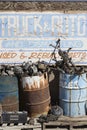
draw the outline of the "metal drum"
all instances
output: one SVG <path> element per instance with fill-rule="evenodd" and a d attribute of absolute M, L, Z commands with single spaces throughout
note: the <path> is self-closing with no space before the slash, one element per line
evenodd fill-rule
<path fill-rule="evenodd" d="M 22 77 L 22 82 L 24 93 L 24 95 L 22 96 L 24 96 L 25 110 L 27 110 L 30 117 L 37 117 L 42 114 L 47 114 L 49 109 L 50 99 L 49 86 L 48 82 L 48 78 L 47 73 L 45 73 L 41 76 L 37 76 L 27 77 Z"/>
<path fill-rule="evenodd" d="M 59 104 L 62 109 L 63 109 L 64 115 L 72 117 L 81 116 L 87 115 L 86 114 L 86 109 L 87 93 L 87 84 L 86 75 L 85 73 L 81 75 L 74 75 L 64 74 L 60 73 L 59 88 Z"/>
<path fill-rule="evenodd" d="M 0 76 L 0 103 L 2 106 L 2 111 L 18 111 L 19 109 L 19 97 L 18 94 L 19 96 L 18 91 L 18 82 L 16 77 L 6 76 Z"/>

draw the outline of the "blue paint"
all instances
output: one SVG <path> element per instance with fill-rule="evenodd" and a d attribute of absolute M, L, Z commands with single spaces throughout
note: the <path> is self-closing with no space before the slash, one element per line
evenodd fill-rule
<path fill-rule="evenodd" d="M 64 74 L 60 74 L 59 92 L 59 95 L 60 105 L 63 109 L 64 113 L 64 115 L 72 117 L 77 116 L 82 116 L 86 115 L 86 109 L 87 93 L 87 83 L 86 74 L 83 74 L 79 76 L 80 75 L 74 75 Z"/>
<path fill-rule="evenodd" d="M 1 13 L 0 16 L 0 38 L 51 38 L 49 37 L 53 38 L 63 36 L 70 38 L 76 38 L 87 37 L 87 28 L 86 30 L 87 24 L 87 14 L 73 14 L 55 13 L 20 13 Z M 68 27 L 68 31 L 67 32 L 66 26 Z M 73 29 L 75 31 L 72 33 Z M 78 29 L 79 27 L 79 31 Z"/>
<path fill-rule="evenodd" d="M 16 77 L 6 76 L 0 76 L 0 103 L 2 106 L 3 111 L 7 111 L 12 110 L 10 111 L 15 111 L 19 110 L 19 104 L 18 106 L 19 102 L 18 85 L 18 82 Z"/>
<path fill-rule="evenodd" d="M 2 44 L 2 48 L 13 48 L 11 49 L 16 48 L 16 49 L 19 48 L 32 48 L 30 49 L 35 48 L 36 50 L 37 46 L 39 48 L 47 48 L 51 49 L 53 48 L 48 45 L 52 44 L 55 44 L 55 41 L 50 41 L 52 40 L 46 41 L 43 40 L 41 41 L 34 40 L 34 41 L 29 40 L 31 41 L 27 40 L 7 40 L 9 41 L 3 40 Z"/>
<path fill-rule="evenodd" d="M 20 48 L 32 48 L 30 49 L 35 48 L 35 50 L 38 46 L 39 50 L 41 48 L 46 48 L 51 49 L 53 48 L 49 45 L 51 44 L 55 45 L 55 41 L 53 40 L 48 40 L 50 41 L 46 40 L 45 41 L 43 40 L 39 41 L 41 40 L 37 41 L 39 40 L 30 41 L 32 40 L 28 41 L 30 40 L 10 40 L 6 41 L 8 40 L 3 40 L 2 42 L 2 46 L 1 44 L 2 48 L 11 48 L 12 49 L 17 48 L 15 49 Z M 64 40 L 66 41 L 62 40 L 61 43 L 60 47 L 65 48 L 70 48 L 68 47 L 77 48 L 82 48 L 83 46 L 83 42 L 79 40 L 72 40 L 74 41 L 70 40 Z"/>
<path fill-rule="evenodd" d="M 31 57 L 34 51 L 35 52 L 40 53 L 38 52 L 44 53 L 44 52 L 48 53 L 53 51 L 54 48 L 52 46 L 48 46 L 51 44 L 55 45 L 58 38 L 62 39 L 61 40 L 61 44 L 60 45 L 61 49 L 67 50 L 67 48 L 72 48 L 72 52 L 80 51 L 81 53 L 75 55 L 75 58 L 73 58 L 73 62 L 75 61 L 76 64 L 87 64 L 85 61 L 86 61 L 86 53 L 87 49 L 86 45 L 87 35 L 87 13 L 74 13 L 54 12 L 1 12 L 0 15 L 0 56 L 1 60 L 0 63 L 21 63 L 28 60 L 28 58 L 31 58 L 31 60 L 38 60 L 38 55 L 35 56 L 37 57 Z M 10 58 L 5 58 L 3 53 L 6 52 L 14 52 L 18 54 L 13 58 L 15 59 L 8 57 Z M 23 52 L 25 56 L 25 57 L 23 60 L 19 57 L 21 57 L 21 53 L 19 52 Z M 43 60 L 44 60 L 47 58 L 43 58 L 43 56 L 39 57 Z M 83 55 L 83 52 L 85 52 L 85 55 Z M 49 59 L 48 56 L 47 59 Z"/>

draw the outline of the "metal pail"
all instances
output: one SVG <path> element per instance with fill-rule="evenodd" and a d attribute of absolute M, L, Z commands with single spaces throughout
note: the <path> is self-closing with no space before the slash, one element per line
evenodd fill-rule
<path fill-rule="evenodd" d="M 0 76 L 0 103 L 2 106 L 2 111 L 18 111 L 19 109 L 19 97 L 18 94 L 19 96 L 18 91 L 18 83 L 17 78 L 13 76 L 14 77 L 8 76 Z"/>
<path fill-rule="evenodd" d="M 22 77 L 22 82 L 24 93 L 24 95 L 22 96 L 24 96 L 25 110 L 27 110 L 30 117 L 37 117 L 42 114 L 47 114 L 49 109 L 50 99 L 49 86 L 48 82 L 48 78 L 47 73 L 45 73 L 41 76 L 37 76 L 27 77 Z"/>
<path fill-rule="evenodd" d="M 64 115 L 72 117 L 78 116 L 82 116 L 86 115 L 86 108 L 87 92 L 87 82 L 86 75 L 85 73 L 81 75 L 74 75 L 64 74 L 60 73 L 59 88 L 59 104 L 62 109 L 63 109 Z"/>

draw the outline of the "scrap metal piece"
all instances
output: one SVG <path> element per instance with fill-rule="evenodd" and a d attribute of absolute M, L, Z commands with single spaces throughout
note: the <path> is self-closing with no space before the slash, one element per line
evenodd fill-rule
<path fill-rule="evenodd" d="M 6 70 L 6 72 L 9 76 L 13 76 L 14 75 L 14 71 L 10 70 Z"/>
<path fill-rule="evenodd" d="M 14 73 L 18 76 L 19 74 L 19 76 L 23 74 L 23 70 L 21 66 L 14 66 Z"/>
<path fill-rule="evenodd" d="M 31 76 L 33 76 L 37 75 L 38 71 L 38 70 L 37 66 L 33 64 L 34 65 L 29 66 L 28 70 L 28 74 Z"/>
<path fill-rule="evenodd" d="M 78 68 L 72 61 L 72 59 L 73 58 L 69 57 L 69 53 L 72 48 L 68 48 L 68 50 L 66 51 L 61 50 L 60 45 L 60 40 L 59 40 L 55 43 L 57 43 L 56 46 L 55 46 L 51 44 L 52 47 L 54 47 L 54 52 L 53 50 L 52 55 L 54 59 L 52 60 L 55 60 L 55 65 L 57 66 L 55 66 L 60 72 L 64 73 L 65 71 L 65 73 L 74 74 L 78 74 L 79 75 L 85 72 L 84 67 L 82 67 L 82 66 Z M 58 53 L 61 58 L 62 62 L 61 64 L 61 61 L 58 61 L 55 56 L 55 52 L 57 48 L 58 52 Z"/>
<path fill-rule="evenodd" d="M 1 76 L 7 76 L 8 75 L 4 70 L 1 72 Z"/>
<path fill-rule="evenodd" d="M 63 116 L 63 112 L 62 108 L 57 105 L 55 106 L 51 106 L 51 108 L 48 113 L 47 115 L 41 115 L 38 120 L 39 123 L 44 123 L 44 122 L 48 123 L 50 121 L 54 121 L 58 120 L 58 119 L 62 114 Z"/>

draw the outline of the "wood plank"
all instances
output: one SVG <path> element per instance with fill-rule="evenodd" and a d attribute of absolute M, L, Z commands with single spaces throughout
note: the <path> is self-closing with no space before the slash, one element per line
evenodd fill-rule
<path fill-rule="evenodd" d="M 73 126 L 74 126 L 87 125 L 87 122 L 85 121 L 80 122 L 76 121 L 78 122 L 53 122 L 45 123 L 43 124 L 47 126 L 54 125 L 52 126 L 61 125 L 68 125 L 73 124 Z"/>
<path fill-rule="evenodd" d="M 43 126 L 43 130 L 45 130 L 47 126 L 51 127 L 54 126 L 52 127 L 56 126 L 54 127 L 63 126 L 69 126 L 69 130 L 72 130 L 74 126 L 78 127 L 79 125 L 79 127 L 83 126 L 87 126 L 87 116 L 81 117 L 70 117 L 62 116 L 56 121 L 51 121 L 47 123 L 44 123 Z"/>
<path fill-rule="evenodd" d="M 87 114 L 86 116 L 82 116 L 74 117 L 62 116 L 59 117 L 59 119 L 86 119 L 87 118 Z"/>
<path fill-rule="evenodd" d="M 62 116 L 58 118 L 58 121 L 87 121 L 87 116 L 74 117 L 72 117 Z"/>

